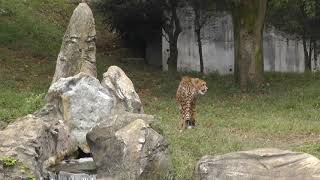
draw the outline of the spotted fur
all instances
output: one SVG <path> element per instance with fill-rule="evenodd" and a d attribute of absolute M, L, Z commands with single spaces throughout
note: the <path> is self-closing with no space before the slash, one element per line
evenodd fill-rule
<path fill-rule="evenodd" d="M 195 126 L 196 116 L 196 101 L 198 96 L 200 95 L 204 95 L 208 89 L 205 81 L 198 78 L 193 78 L 188 76 L 184 76 L 181 81 L 177 90 L 176 95 L 176 100 L 180 106 L 180 124 L 182 129 L 184 129 L 187 127 L 188 123 L 192 125 L 193 126 Z"/>

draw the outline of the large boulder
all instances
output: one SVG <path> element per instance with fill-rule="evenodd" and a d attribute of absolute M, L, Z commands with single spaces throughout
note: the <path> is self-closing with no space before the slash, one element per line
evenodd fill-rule
<path fill-rule="evenodd" d="M 143 113 L 143 107 L 140 99 L 138 95 L 135 90 L 134 86 L 132 82 L 126 75 L 122 69 L 116 66 L 110 66 L 107 71 L 107 72 L 103 74 L 102 86 L 106 87 L 110 92 L 113 92 L 113 94 L 117 101 L 116 106 L 116 110 L 120 112 L 125 111 L 137 113 Z"/>
<path fill-rule="evenodd" d="M 145 180 L 164 178 L 164 179 L 170 175 L 171 163 L 168 146 L 163 137 L 155 131 L 148 124 L 153 121 L 153 117 L 149 115 L 126 113 L 127 114 L 114 116 L 107 120 L 102 122 L 88 133 L 87 138 L 88 143 L 92 151 L 92 154 L 97 167 L 98 174 L 98 178 L 104 178 L 108 177 L 123 179 L 147 179 Z"/>
<path fill-rule="evenodd" d="M 205 156 L 200 159 L 196 166 L 195 173 L 195 179 L 208 180 L 216 179 L 217 180 L 247 180 L 256 179 L 263 180 L 278 179 L 285 180 L 320 179 L 320 160 L 308 154 L 276 149 L 255 149 L 257 150 L 235 152 L 223 155 L 212 157 L 214 156 Z"/>
<path fill-rule="evenodd" d="M 79 144 L 79 147 L 85 152 L 89 154 L 90 150 L 87 145 L 86 140 L 86 134 L 101 121 L 111 116 L 114 106 L 114 100 L 112 95 L 106 88 L 102 87 L 99 81 L 95 78 L 88 75 L 84 73 L 79 73 L 78 75 L 66 78 L 62 78 L 55 83 L 50 86 L 46 99 L 47 98 L 48 104 L 52 104 L 58 107 L 63 117 L 64 122 L 66 123 L 69 128 L 71 135 L 76 139 Z"/>
<path fill-rule="evenodd" d="M 74 11 L 72 16 L 68 27 L 63 38 L 63 39 L 59 55 L 58 55 L 55 73 L 52 82 L 53 83 L 64 77 L 64 78 L 78 74 L 79 72 L 83 72 L 88 74 L 94 77 L 97 77 L 96 63 L 96 59 L 95 55 L 96 51 L 95 41 L 96 37 L 95 24 L 92 12 L 89 6 L 85 3 L 80 3 Z"/>
<path fill-rule="evenodd" d="M 22 118 L 17 119 L 14 123 L 10 124 L 7 128 L 0 132 L 0 179 L 27 179 L 33 177 L 37 179 L 43 179 L 47 173 L 46 168 L 58 161 L 62 160 L 65 154 L 75 151 L 76 147 L 76 143 L 70 136 L 67 128 L 61 118 L 53 107 L 48 106 L 33 114 L 28 115 Z M 15 162 L 11 164 L 10 162 Z"/>

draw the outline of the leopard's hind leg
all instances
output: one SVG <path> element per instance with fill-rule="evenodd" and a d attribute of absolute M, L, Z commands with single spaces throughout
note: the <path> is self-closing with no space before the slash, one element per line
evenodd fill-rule
<path fill-rule="evenodd" d="M 195 126 L 196 124 L 196 100 L 194 99 L 191 103 L 191 126 Z"/>
<path fill-rule="evenodd" d="M 184 116 L 184 107 L 183 109 L 182 105 L 180 105 L 180 118 L 179 116 L 180 120 L 180 127 L 181 129 L 185 129 L 186 128 L 186 124 Z"/>
<path fill-rule="evenodd" d="M 186 129 L 188 125 L 188 121 L 192 123 L 192 121 L 191 114 L 192 116 L 191 107 L 191 101 L 185 101 L 187 102 L 183 102 L 180 107 L 180 119 L 181 127 L 182 129 Z"/>

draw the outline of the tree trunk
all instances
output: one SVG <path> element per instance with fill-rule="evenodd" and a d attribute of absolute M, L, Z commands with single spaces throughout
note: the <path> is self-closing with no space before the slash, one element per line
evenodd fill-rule
<path fill-rule="evenodd" d="M 167 64 L 168 62 L 168 70 L 171 71 L 177 71 L 177 62 L 178 54 L 177 41 L 172 37 L 169 43 L 169 47 L 170 49 L 169 53 L 169 58 Z"/>
<path fill-rule="evenodd" d="M 262 84 L 264 80 L 263 71 L 263 33 L 265 17 L 266 14 L 267 0 L 241 0 L 234 3 L 234 8 L 233 6 L 232 12 L 234 31 L 234 50 L 235 58 L 234 62 L 235 68 L 235 80 L 240 86 L 243 91 L 247 91 L 251 87 L 258 87 Z"/>
<path fill-rule="evenodd" d="M 307 40 L 305 35 L 303 35 L 302 39 L 303 43 L 304 55 L 305 68 L 305 72 L 310 72 L 311 70 L 311 64 L 312 50 L 312 46 L 311 41 L 310 39 L 309 46 L 309 50 L 308 52 L 307 44 Z"/>
<path fill-rule="evenodd" d="M 201 33 L 200 28 L 199 31 L 198 29 L 196 33 L 197 35 L 197 39 L 199 52 L 200 68 L 200 72 L 203 73 L 204 73 L 204 66 L 203 59 L 202 46 L 201 37 Z"/>
<path fill-rule="evenodd" d="M 198 49 L 199 53 L 200 67 L 200 72 L 203 73 L 204 71 L 203 55 L 202 50 L 201 34 L 201 30 L 202 26 L 200 20 L 201 22 L 201 18 L 200 15 L 201 17 L 200 9 L 196 7 L 194 7 L 195 17 L 195 31 L 197 38 Z"/>
<path fill-rule="evenodd" d="M 317 41 L 315 40 L 313 43 L 314 58 L 314 70 L 317 71 L 317 67 L 318 55 L 317 45 Z"/>
<path fill-rule="evenodd" d="M 169 27 L 165 28 L 165 30 L 169 37 L 170 51 L 169 58 L 167 63 L 168 65 L 169 71 L 176 71 L 177 69 L 178 47 L 177 49 L 177 46 L 178 38 L 182 30 L 181 29 L 180 21 L 177 14 L 177 10 L 178 4 L 174 0 L 170 0 L 172 1 L 169 1 L 170 5 L 170 10 L 171 16 L 170 23 Z"/>

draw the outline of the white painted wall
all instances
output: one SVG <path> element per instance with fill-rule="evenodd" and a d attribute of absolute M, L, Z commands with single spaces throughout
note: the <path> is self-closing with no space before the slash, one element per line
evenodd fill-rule
<path fill-rule="evenodd" d="M 214 72 L 218 72 L 220 74 L 228 74 L 233 73 L 234 67 L 234 55 L 233 28 L 231 16 L 226 13 L 222 13 L 217 16 L 209 18 L 201 32 L 202 40 L 202 47 L 205 71 L 206 74 Z M 304 54 L 302 42 L 286 35 L 272 28 L 266 28 L 264 35 L 264 41 L 263 45 L 264 49 L 264 70 L 274 72 L 304 72 Z M 178 12 L 182 28 L 182 31 L 178 40 L 178 62 L 177 67 L 179 71 L 200 71 L 199 55 L 195 32 L 194 31 L 194 14 L 191 7 L 180 8 Z M 170 46 L 164 37 L 162 41 L 163 70 L 167 70 L 167 61 L 169 54 L 168 50 Z"/>
<path fill-rule="evenodd" d="M 278 31 L 277 32 L 274 28 L 270 28 L 264 32 L 264 70 L 272 72 L 304 72 L 304 53 L 303 48 L 302 41 L 291 38 L 285 38 L 286 35 Z"/>

